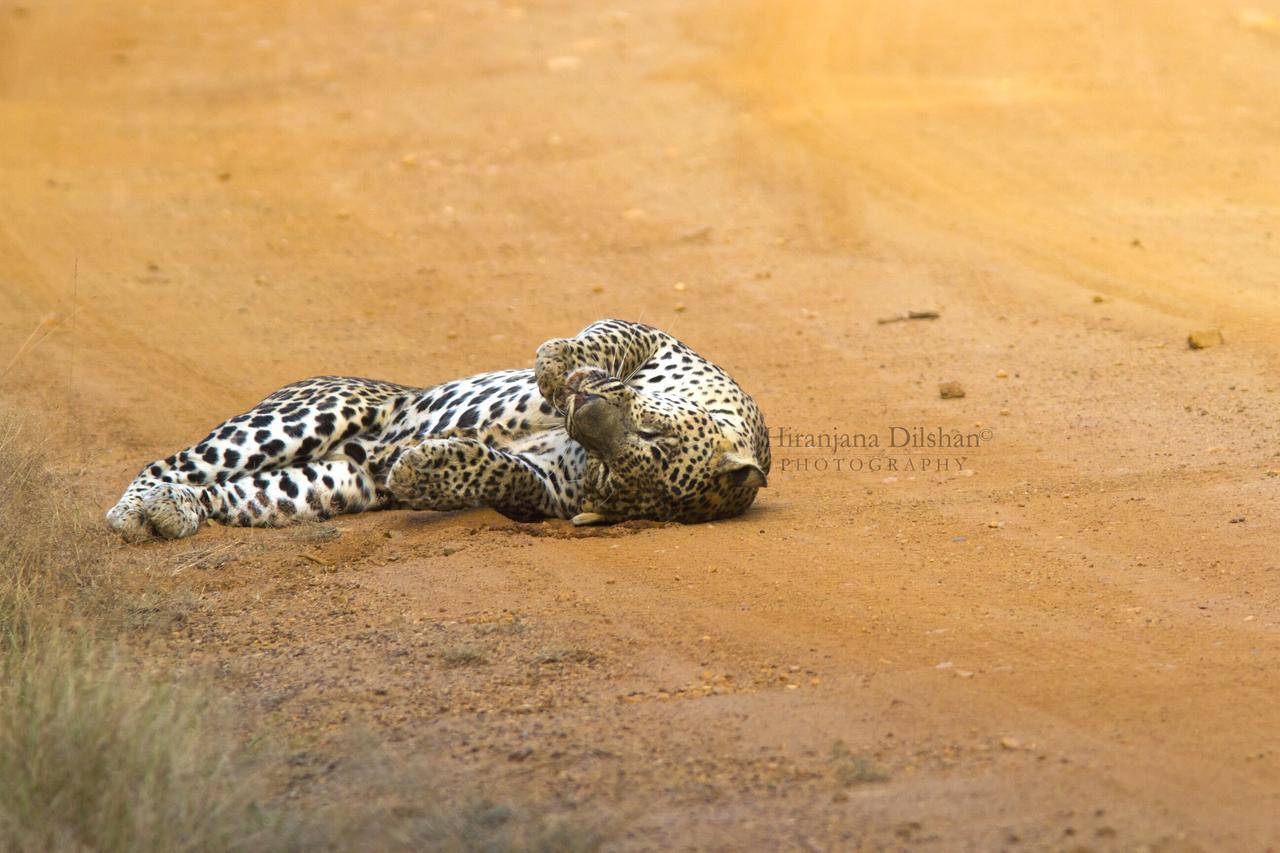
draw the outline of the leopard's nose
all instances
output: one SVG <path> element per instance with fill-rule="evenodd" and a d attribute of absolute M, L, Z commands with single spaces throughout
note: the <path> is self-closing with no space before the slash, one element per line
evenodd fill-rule
<path fill-rule="evenodd" d="M 592 394 L 584 392 L 579 392 L 574 395 L 574 409 L 579 410 L 589 403 L 600 399 L 599 395 Z"/>

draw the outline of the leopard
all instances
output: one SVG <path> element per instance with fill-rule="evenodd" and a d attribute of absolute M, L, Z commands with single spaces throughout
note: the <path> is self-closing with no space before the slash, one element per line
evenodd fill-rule
<path fill-rule="evenodd" d="M 533 368 L 497 370 L 422 388 L 344 375 L 314 377 L 280 388 L 249 410 L 218 425 L 195 445 L 145 465 L 107 514 L 108 527 L 127 542 L 189 537 L 207 522 L 236 527 L 278 527 L 350 513 L 391 509 L 450 511 L 486 506 L 517 522 L 564 518 L 576 526 L 643 520 L 694 523 L 731 518 L 749 509 L 771 470 L 768 432 L 759 406 L 725 370 L 664 331 L 641 323 L 608 318 L 591 324 L 574 337 L 548 340 L 536 349 Z"/>

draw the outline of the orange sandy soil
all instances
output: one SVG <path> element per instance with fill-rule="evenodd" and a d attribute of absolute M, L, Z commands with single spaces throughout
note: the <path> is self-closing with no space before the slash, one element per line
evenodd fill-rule
<path fill-rule="evenodd" d="M 517 525 L 491 512 L 371 514 L 283 531 L 208 529 L 192 540 L 119 549 L 114 557 L 137 588 L 158 587 L 159 628 L 139 638 L 146 656 L 214 680 L 299 747 L 289 794 L 310 809 L 361 797 L 355 742 L 429 770 L 440 797 L 485 795 L 608 826 L 612 849 L 1042 848 L 1260 850 L 1280 844 L 1280 373 L 1280 112 L 1280 17 L 1215 2 L 734 2 L 400 2 L 1 2 L 0 9 L 0 354 L 6 361 L 36 329 L 51 333 L 0 379 L 5 397 L 44 425 L 67 475 L 82 477 L 105 511 L 141 464 L 185 445 L 287 381 L 328 372 L 425 383 L 530 362 L 537 343 L 610 315 L 664 326 L 731 370 L 759 400 L 774 431 L 887 434 L 894 425 L 993 432 L 947 471 L 865 470 L 940 454 L 776 448 L 770 485 L 747 516 L 719 524 L 573 530 L 563 522 Z M 1187 332 L 1217 327 L 1226 345 L 1191 352 Z M 941 319 L 877 325 L 877 316 L 935 308 Z M 833 458 L 862 461 L 864 471 L 815 470 Z M 962 382 L 964 399 L 939 399 L 940 381 Z"/>

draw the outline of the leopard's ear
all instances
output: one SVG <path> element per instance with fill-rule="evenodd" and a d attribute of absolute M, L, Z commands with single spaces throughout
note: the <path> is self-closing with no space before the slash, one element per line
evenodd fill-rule
<path fill-rule="evenodd" d="M 728 485 L 750 488 L 767 488 L 767 479 L 765 473 L 754 460 L 749 457 L 732 453 L 725 453 L 718 468 L 718 474 L 727 481 Z"/>

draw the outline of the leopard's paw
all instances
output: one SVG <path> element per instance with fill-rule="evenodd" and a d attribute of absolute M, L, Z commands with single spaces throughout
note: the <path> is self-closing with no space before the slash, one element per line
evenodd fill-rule
<path fill-rule="evenodd" d="M 470 439 L 444 438 L 431 438 L 404 452 L 394 464 L 387 477 L 386 487 L 396 501 L 407 507 L 417 509 L 450 510 L 473 506 L 476 500 L 469 487 L 474 483 L 479 466 L 483 464 L 486 448 L 480 442 Z"/>
<path fill-rule="evenodd" d="M 148 530 L 142 511 L 142 503 L 140 498 L 136 496 L 129 496 L 120 500 L 106 515 L 108 528 L 119 535 L 128 543 L 138 543 L 151 538 L 151 534 Z"/>
<path fill-rule="evenodd" d="M 566 377 L 579 365 L 583 357 L 580 344 L 573 339 L 552 339 L 540 346 L 535 357 L 535 375 L 541 396 L 563 412 L 568 392 L 565 386 Z"/>
<path fill-rule="evenodd" d="M 205 511 L 200 502 L 197 490 L 190 486 L 168 483 L 153 487 L 141 496 L 141 512 L 148 530 L 157 537 L 168 539 L 184 538 L 195 534 L 205 518 Z"/>
<path fill-rule="evenodd" d="M 154 538 L 174 539 L 188 537 L 197 532 L 206 515 L 196 488 L 179 484 L 161 483 L 139 494 L 135 492 L 121 499 L 106 515 L 108 527 L 129 543 L 139 543 Z"/>

